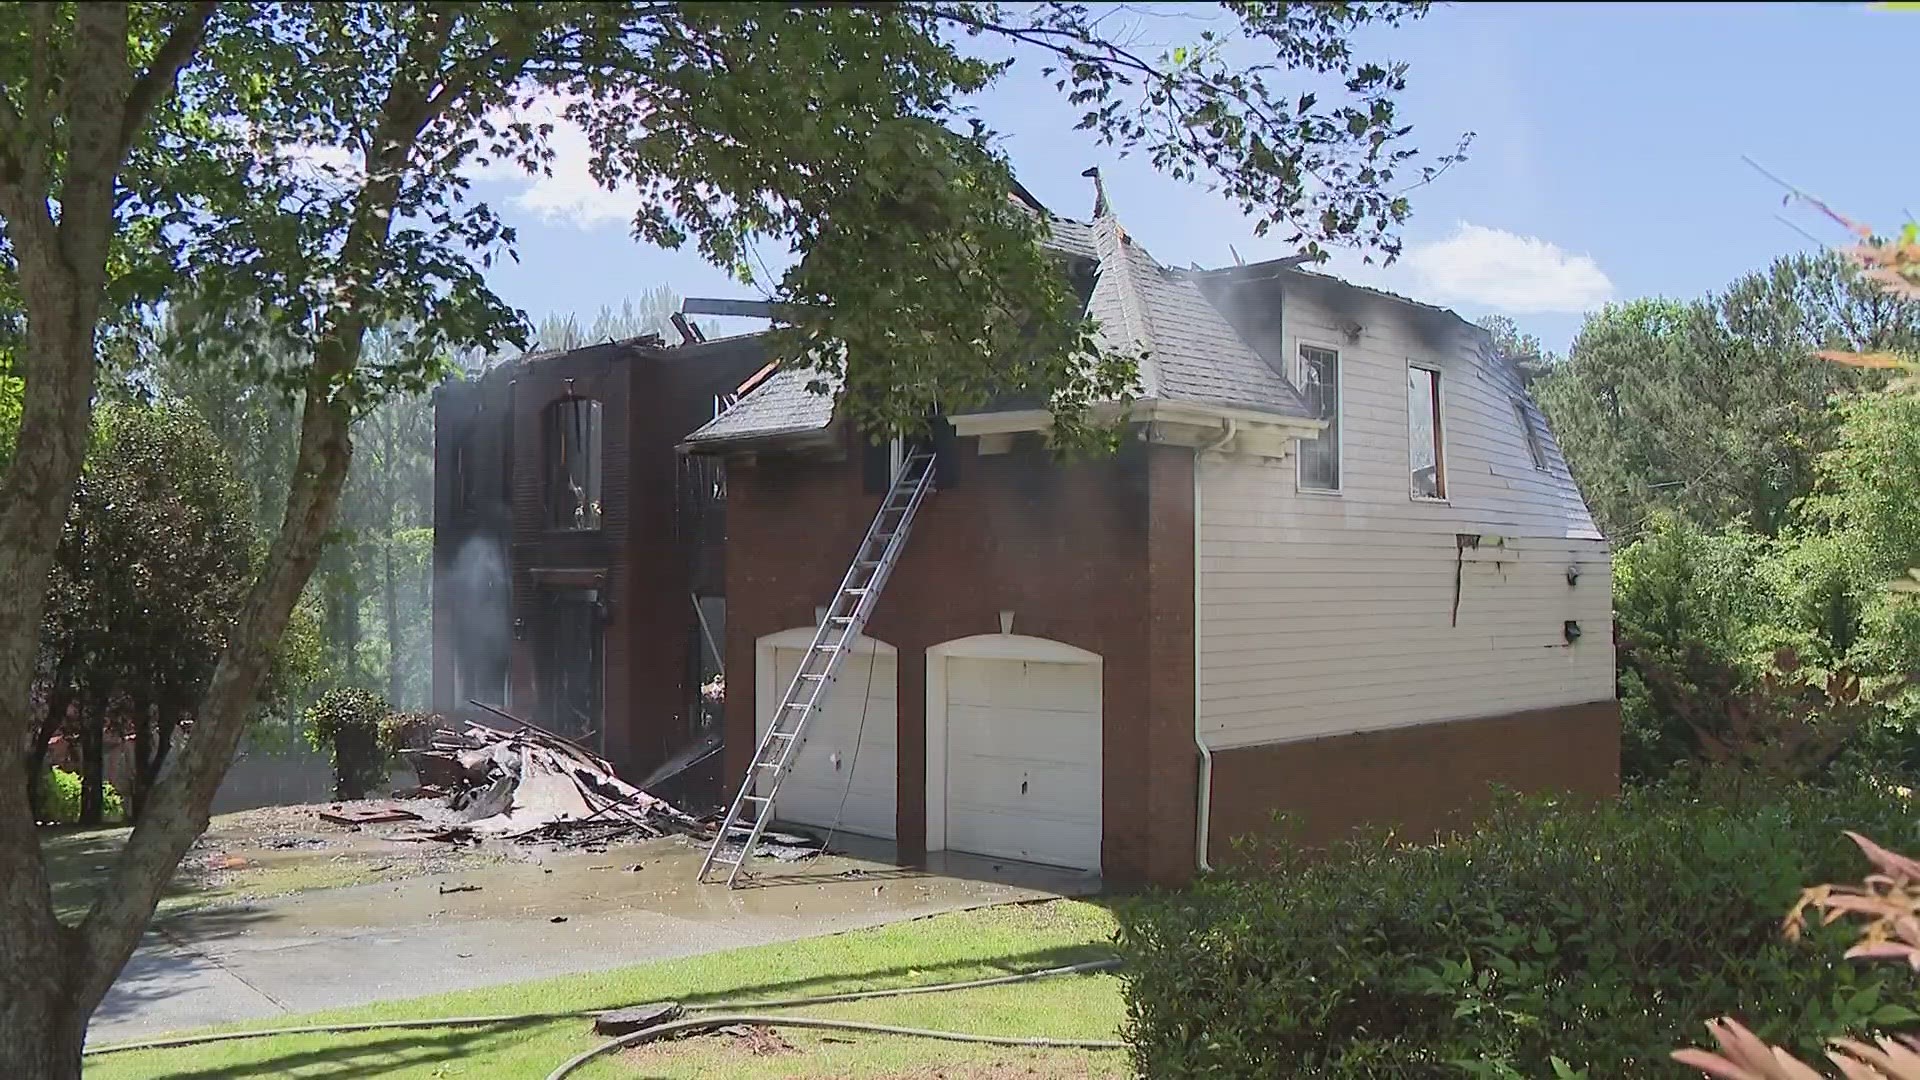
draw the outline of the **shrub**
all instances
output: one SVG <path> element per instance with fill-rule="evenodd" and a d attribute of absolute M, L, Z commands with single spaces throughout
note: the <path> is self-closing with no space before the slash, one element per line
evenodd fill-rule
<path fill-rule="evenodd" d="M 1749 671 L 1774 643 L 1759 629 L 1779 607 L 1765 577 L 1754 570 L 1766 557 L 1766 542 L 1756 535 L 1736 530 L 1711 534 L 1682 519 L 1662 514 L 1642 539 L 1616 553 L 1613 570 L 1615 619 L 1622 657 L 1619 680 L 1623 733 L 1622 770 L 1628 777 L 1659 777 L 1689 756 L 1690 733 L 1684 721 L 1660 710 L 1638 669 L 1656 665 L 1691 681 L 1690 669 L 1703 665 Z"/>
<path fill-rule="evenodd" d="M 1778 922 L 1804 882 L 1841 878 L 1858 858 L 1841 830 L 1852 826 L 1896 845 L 1920 841 L 1920 824 L 1907 800 L 1883 785 L 1854 780 L 1831 790 L 1776 784 L 1721 803 L 1671 784 L 1630 792 L 1615 803 L 1591 809 L 1558 802 L 1503 800 L 1480 830 L 1442 845 L 1398 846 L 1379 838 L 1350 843 L 1314 859 L 1276 847 L 1273 866 L 1209 875 L 1187 893 L 1123 904 L 1118 941 L 1127 959 L 1128 1038 L 1141 1075 L 1248 1077 L 1638 1076 L 1718 1015 L 1746 1017 L 1762 1036 L 1808 1052 L 1828 1037 L 1907 1017 L 1917 978 L 1909 970 L 1836 961 L 1838 927 L 1816 928 L 1799 944 L 1782 938 Z"/>
<path fill-rule="evenodd" d="M 431 713 L 404 711 L 392 711 L 382 718 L 378 726 L 378 737 L 380 749 L 390 758 L 404 750 L 428 748 L 432 733 L 441 725 L 441 718 Z"/>
<path fill-rule="evenodd" d="M 334 769 L 336 799 L 362 799 L 387 777 L 389 755 L 382 745 L 382 731 L 392 711 L 385 700 L 377 694 L 361 688 L 337 688 L 328 692 L 305 711 L 306 735 L 311 746 L 330 752 Z"/>
<path fill-rule="evenodd" d="M 56 766 L 48 769 L 41 779 L 40 812 L 43 820 L 66 824 L 75 823 L 79 820 L 82 802 L 83 779 L 80 775 Z M 124 811 L 119 793 L 110 782 L 104 782 L 102 796 L 104 821 L 117 821 L 123 819 Z"/>

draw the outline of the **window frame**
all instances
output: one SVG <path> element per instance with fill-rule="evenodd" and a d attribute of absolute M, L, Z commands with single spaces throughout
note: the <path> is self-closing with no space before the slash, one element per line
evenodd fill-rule
<path fill-rule="evenodd" d="M 471 516 L 477 511 L 480 500 L 477 489 L 475 435 L 471 430 L 456 438 L 453 445 L 453 509 L 455 514 L 461 517 Z"/>
<path fill-rule="evenodd" d="M 545 532 L 563 534 L 588 534 L 600 532 L 604 527 L 605 518 L 606 406 L 601 399 L 581 394 L 564 394 L 551 399 L 541 412 L 541 455 L 543 516 Z M 587 478 L 593 490 L 592 502 L 597 508 L 592 523 L 578 526 L 560 520 L 556 481 L 563 475 L 562 467 L 554 458 L 560 443 L 563 406 L 588 406 L 589 425 Z"/>
<path fill-rule="evenodd" d="M 1296 493 L 1315 495 L 1338 496 L 1344 494 L 1346 444 L 1344 418 L 1346 401 L 1344 356 L 1339 346 L 1304 337 L 1295 339 L 1293 352 L 1296 383 L 1304 390 L 1307 380 L 1307 362 L 1303 351 L 1309 348 L 1331 354 L 1333 358 L 1335 406 L 1331 423 L 1338 441 L 1333 458 L 1335 473 L 1335 486 L 1321 487 L 1309 484 L 1304 477 L 1305 456 L 1303 449 L 1306 443 L 1313 440 L 1295 439 Z"/>
<path fill-rule="evenodd" d="M 1542 472 L 1551 472 L 1551 466 L 1539 428 L 1535 423 L 1525 401 L 1518 397 L 1510 399 L 1515 415 L 1521 426 L 1524 443 L 1534 470 Z"/>
<path fill-rule="evenodd" d="M 1447 471 L 1447 437 L 1445 421 L 1445 385 L 1444 372 L 1439 365 L 1429 362 L 1409 360 L 1407 366 L 1409 383 L 1415 371 L 1425 372 L 1431 380 L 1433 435 L 1433 447 L 1435 459 L 1435 495 L 1424 495 L 1414 490 L 1412 443 L 1414 435 L 1411 395 L 1408 400 L 1407 433 L 1409 499 L 1416 502 L 1444 504 L 1451 502 Z"/>

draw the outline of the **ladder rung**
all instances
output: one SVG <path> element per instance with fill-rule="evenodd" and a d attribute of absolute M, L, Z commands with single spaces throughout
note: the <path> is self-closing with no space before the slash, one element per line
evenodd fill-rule
<path fill-rule="evenodd" d="M 748 770 L 746 780 L 708 854 L 706 870 L 724 866 L 732 872 L 723 875 L 731 888 L 740 878 L 754 876 L 745 870 L 763 830 L 774 813 L 777 789 L 801 743 L 808 716 L 818 709 L 850 640 L 864 621 L 905 541 L 920 503 L 934 487 L 935 453 L 924 451 L 907 454 L 848 569 L 845 587 L 835 594 L 831 606 L 823 611 L 816 637 L 775 714 L 776 723 L 763 735 Z M 763 786 L 769 794 L 752 793 Z M 778 730 L 789 722 L 794 730 Z M 844 607 L 846 614 L 832 614 Z"/>

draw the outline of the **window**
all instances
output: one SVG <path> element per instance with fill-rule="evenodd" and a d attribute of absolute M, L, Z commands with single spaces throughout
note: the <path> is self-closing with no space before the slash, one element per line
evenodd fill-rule
<path fill-rule="evenodd" d="M 1441 375 L 1439 371 L 1410 365 L 1408 371 L 1409 436 L 1411 491 L 1413 498 L 1441 500 L 1447 498 L 1444 471 L 1444 436 L 1442 420 Z"/>
<path fill-rule="evenodd" d="M 477 502 L 474 470 L 473 437 L 464 435 L 456 442 L 454 450 L 454 481 L 455 509 L 463 514 L 474 511 Z"/>
<path fill-rule="evenodd" d="M 1549 465 L 1539 433 L 1524 402 L 1517 398 L 1512 400 L 1512 405 L 1525 441 L 1526 447 L 1534 468 L 1541 471 L 1549 471 Z"/>
<path fill-rule="evenodd" d="M 546 500 L 551 528 L 572 530 L 595 530 L 601 528 L 602 408 L 598 400 L 570 397 L 554 402 L 546 410 Z"/>
<path fill-rule="evenodd" d="M 1302 392 L 1314 417 L 1328 421 L 1317 439 L 1299 442 L 1299 486 L 1305 490 L 1338 491 L 1341 486 L 1341 454 L 1339 357 L 1337 351 L 1301 343 L 1299 350 Z"/>

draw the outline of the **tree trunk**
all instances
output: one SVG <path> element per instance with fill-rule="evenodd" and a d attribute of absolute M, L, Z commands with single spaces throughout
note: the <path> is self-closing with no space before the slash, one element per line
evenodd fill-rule
<path fill-rule="evenodd" d="M 21 776 L 28 766 L 31 693 L 50 570 L 85 452 L 93 382 L 93 333 L 100 297 L 64 265 L 56 244 L 27 239 L 39 229 L 15 216 L 11 205 L 0 207 L 5 215 L 28 313 L 22 360 L 27 379 L 15 455 L 0 485 L 0 614 L 0 776 Z M 60 975 L 71 967 L 54 917 L 27 785 L 0 782 L 0 1077 L 78 1078 L 86 1012 L 75 1012 Z"/>
<path fill-rule="evenodd" d="M 148 778 L 150 788 L 151 782 L 157 779 L 159 771 L 165 764 L 171 750 L 172 738 L 185 712 L 176 695 L 171 692 L 162 694 L 159 713 L 156 717 L 155 750 L 152 762 L 152 773 Z"/>
<path fill-rule="evenodd" d="M 137 823 L 145 803 L 151 779 L 156 767 L 153 758 L 158 706 L 150 704 L 136 705 L 132 711 L 133 782 L 131 790 L 125 794 L 125 804 L 128 820 Z"/>
<path fill-rule="evenodd" d="M 7 996 L 0 998 L 0 1067 L 5 1076 L 41 1080 L 81 1080 L 83 1044 L 88 1013 L 75 1009 L 59 978 L 52 976 L 70 962 L 72 930 L 49 924 L 46 940 L 30 945 L 22 959 L 31 966 L 0 974 L 0 986 L 9 984 Z M 37 838 L 30 832 L 23 837 L 0 837 L 0 845 L 23 840 L 37 846 Z M 0 919 L 26 918 L 26 913 L 0 907 Z"/>
<path fill-rule="evenodd" d="M 12 139 L 9 167 L 0 171 L 0 219 L 4 217 L 25 323 L 19 366 L 25 382 L 14 456 L 0 480 L 0 669 L 0 777 L 20 774 L 26 764 L 31 696 L 51 567 L 87 447 L 96 374 L 96 345 L 121 172 L 131 146 L 202 40 L 216 5 L 204 2 L 180 12 L 146 72 L 136 80 L 129 55 L 129 4 L 74 4 L 56 35 L 57 12 L 33 16 L 30 50 L 68 72 L 85 73 L 10 102 L 11 127 L 34 136 Z M 24 785 L 0 782 L 0 1076 L 55 1080 L 78 1080 L 87 1020 L 112 979 L 89 978 L 96 966 L 83 931 L 62 927 L 53 915 L 50 887 Z M 51 151 L 56 127 L 64 133 L 64 151 L 56 162 Z M 172 868 L 155 868 L 154 900 Z M 129 954 L 145 919 L 131 926 L 124 946 Z"/>
<path fill-rule="evenodd" d="M 317 337 L 302 410 L 300 445 L 280 530 L 234 622 L 214 672 L 194 712 L 195 730 L 153 787 L 144 820 L 131 836 L 80 927 L 64 935 L 51 915 L 46 877 L 19 785 L 0 783 L 0 1076 L 79 1077 L 79 1047 L 88 1019 L 132 954 L 179 859 L 207 826 L 210 804 L 244 733 L 254 698 L 266 680 L 289 618 L 318 561 L 337 508 L 352 454 L 350 428 L 354 395 L 339 390 L 352 383 L 366 331 L 366 309 L 380 250 L 390 235 L 394 208 L 420 132 L 465 84 L 437 71 L 445 35 L 426 34 L 412 42 L 401 68 L 416 76 L 395 80 L 366 143 L 362 172 L 369 178 L 354 202 L 351 225 L 328 270 L 337 296 Z M 4 734 L 11 690 L 24 700 L 44 595 L 45 561 L 35 577 L 14 580 L 21 536 L 8 529 L 13 473 L 0 494 L 0 595 L 12 596 L 8 586 L 32 586 L 32 616 L 23 632 L 19 615 L 0 606 L 0 734 Z M 70 19 L 77 24 L 110 7 L 119 19 L 120 69 L 125 70 L 126 11 L 120 5 L 79 5 Z M 494 80 L 512 82 L 525 64 L 530 34 Z M 56 515 L 38 539 L 50 552 L 59 534 Z M 0 737 L 0 754 L 19 753 L 26 740 Z M 77 86 L 103 82 L 89 63 L 75 64 L 90 75 Z M 10 213 L 8 223 L 18 262 L 25 261 Z M 17 759 L 0 757 L 0 776 L 17 766 Z M 83 416 L 75 446 L 84 451 L 86 428 Z M 452 14 L 436 9 L 435 17 L 451 29 Z M 27 411 L 39 384 L 29 377 Z M 23 422 L 20 445 L 31 447 Z"/>
<path fill-rule="evenodd" d="M 393 554 L 393 518 L 389 511 L 386 542 L 383 546 L 384 556 L 384 611 L 388 649 L 388 705 L 397 710 L 403 708 L 403 667 L 397 585 Z"/>
<path fill-rule="evenodd" d="M 74 694 L 70 676 L 71 662 L 63 658 L 48 692 L 46 713 L 35 733 L 27 759 L 28 801 L 31 818 L 39 821 L 43 810 L 40 780 L 51 739 L 66 721 Z"/>
<path fill-rule="evenodd" d="M 104 790 L 105 782 L 104 738 L 106 719 L 106 703 L 100 696 L 90 696 L 82 718 L 81 735 L 82 757 L 82 792 L 79 821 L 82 826 L 97 827 L 104 822 Z"/>
<path fill-rule="evenodd" d="M 332 564 L 325 573 L 328 632 L 329 643 L 339 663 L 345 685 L 363 685 L 360 681 L 359 647 L 361 635 L 360 619 L 362 599 L 357 576 L 357 543 L 334 546 L 324 557 Z"/>

